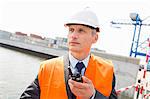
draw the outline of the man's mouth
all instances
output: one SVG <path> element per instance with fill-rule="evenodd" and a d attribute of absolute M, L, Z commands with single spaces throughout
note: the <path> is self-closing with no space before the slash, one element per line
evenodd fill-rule
<path fill-rule="evenodd" d="M 75 42 L 69 42 L 69 44 L 79 44 L 81 43 Z"/>

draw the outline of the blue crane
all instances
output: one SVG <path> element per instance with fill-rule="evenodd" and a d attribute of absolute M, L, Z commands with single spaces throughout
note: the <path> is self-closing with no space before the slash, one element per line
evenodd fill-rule
<path fill-rule="evenodd" d="M 150 26 L 150 24 L 143 24 L 142 22 L 148 18 L 150 17 L 150 16 L 149 16 L 142 20 L 140 19 L 139 14 L 135 13 L 130 13 L 130 17 L 133 22 L 134 23 L 127 23 L 117 22 L 111 21 L 111 24 L 115 24 L 126 25 L 134 25 L 134 32 L 132 42 L 129 56 L 132 57 L 133 53 L 135 58 L 137 55 L 142 56 L 146 56 L 146 53 L 140 52 L 138 50 L 138 46 L 139 48 L 141 44 L 139 44 L 139 41 L 141 29 L 142 26 Z M 138 33 L 135 32 L 139 31 L 138 32 Z"/>

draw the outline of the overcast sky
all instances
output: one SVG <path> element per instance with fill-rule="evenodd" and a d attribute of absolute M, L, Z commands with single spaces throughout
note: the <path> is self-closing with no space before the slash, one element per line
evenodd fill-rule
<path fill-rule="evenodd" d="M 109 23 L 112 21 L 123 22 L 132 22 L 129 16 L 130 13 L 137 13 L 139 14 L 141 19 L 143 19 L 149 16 L 150 16 L 150 1 L 148 0 L 0 0 L 0 29 L 3 30 L 9 31 L 14 33 L 14 32 L 18 31 L 29 34 L 31 33 L 53 38 L 57 36 L 65 37 L 67 35 L 67 31 L 64 27 L 64 22 L 67 18 L 68 17 L 74 13 L 88 6 L 89 7 L 95 12 L 96 12 L 100 22 L 100 25 L 101 31 L 99 35 L 99 39 L 98 42 L 92 47 L 96 47 L 109 53 L 121 55 L 128 56 L 130 51 L 134 28 L 133 26 L 129 26 L 121 25 L 113 26 Z M 140 42 L 144 41 L 145 40 L 149 37 L 150 33 L 150 26 L 148 27 L 142 26 Z M 150 18 L 148 18 L 142 23 L 146 23 L 150 24 Z M 116 27 L 121 27 L 119 28 L 114 28 Z"/>

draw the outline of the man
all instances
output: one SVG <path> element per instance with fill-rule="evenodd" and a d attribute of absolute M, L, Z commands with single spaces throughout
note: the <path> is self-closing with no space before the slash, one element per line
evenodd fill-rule
<path fill-rule="evenodd" d="M 115 87 L 115 78 L 113 68 L 113 64 L 112 66 L 111 62 L 105 61 L 101 58 L 93 55 L 90 52 L 92 44 L 96 43 L 98 39 L 98 34 L 100 30 L 98 20 L 96 14 L 91 11 L 87 9 L 83 9 L 85 10 L 79 12 L 71 17 L 65 24 L 65 25 L 68 29 L 69 33 L 68 34 L 68 43 L 69 51 L 68 55 L 48 60 L 42 63 L 37 77 L 33 83 L 27 88 L 21 96 L 21 99 L 109 99 L 107 98 L 113 99 L 117 99 L 117 98 L 114 87 Z M 78 73 L 82 75 L 82 82 L 79 82 L 72 78 L 74 73 Z"/>

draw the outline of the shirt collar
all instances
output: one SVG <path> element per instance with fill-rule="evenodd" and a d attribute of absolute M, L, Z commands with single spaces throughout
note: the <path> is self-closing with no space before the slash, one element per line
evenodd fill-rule
<path fill-rule="evenodd" d="M 86 68 L 87 68 L 90 56 L 90 54 L 83 60 L 82 61 L 78 60 L 74 57 L 70 54 L 72 53 L 69 53 L 69 58 L 70 64 L 74 69 L 76 65 L 78 62 L 83 62 Z"/>

